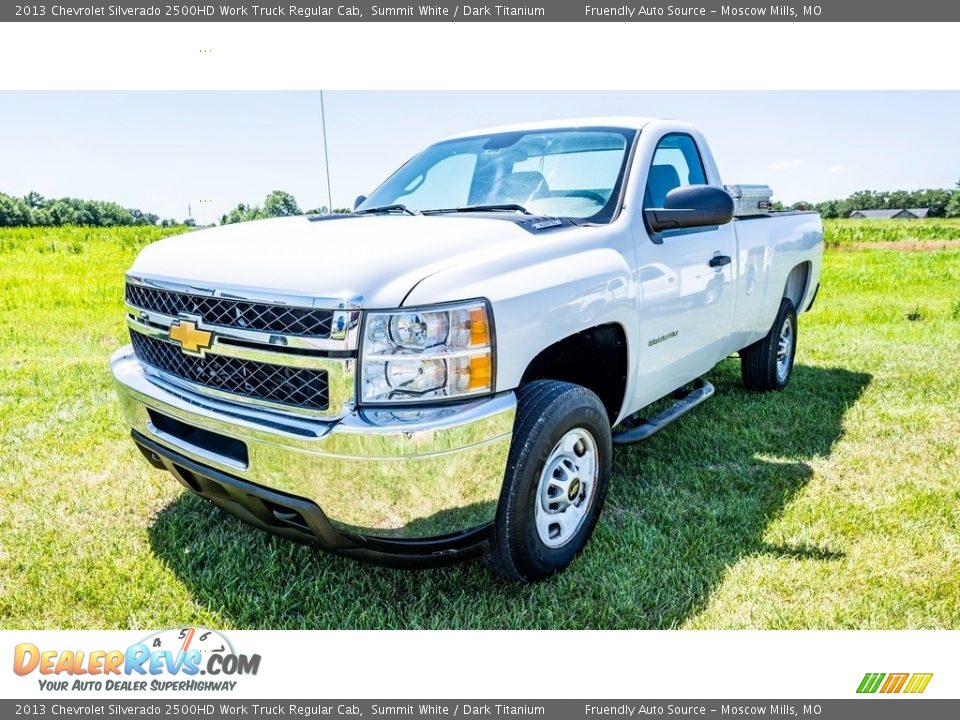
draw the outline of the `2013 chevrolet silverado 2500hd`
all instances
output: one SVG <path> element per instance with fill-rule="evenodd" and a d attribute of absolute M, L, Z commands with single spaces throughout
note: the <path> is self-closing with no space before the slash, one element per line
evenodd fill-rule
<path fill-rule="evenodd" d="M 432 145 L 400 168 L 349 214 L 272 219 L 203 230 L 155 242 L 140 253 L 126 277 L 126 311 L 131 343 L 112 356 L 112 369 L 134 441 L 153 464 L 169 471 L 188 489 L 256 526 L 341 553 L 398 565 L 482 555 L 493 570 L 515 580 L 534 581 L 565 568 L 589 539 L 604 504 L 615 444 L 640 441 L 710 396 L 714 388 L 701 377 L 723 358 L 739 352 L 744 384 L 756 390 L 782 390 L 790 378 L 797 341 L 797 314 L 810 308 L 817 293 L 823 246 L 821 221 L 816 213 L 769 213 L 769 190 L 763 186 L 724 186 L 703 135 L 688 123 L 636 118 L 604 118 L 513 126 L 463 134 Z M 643 420 L 641 409 L 672 394 L 676 404 Z"/>

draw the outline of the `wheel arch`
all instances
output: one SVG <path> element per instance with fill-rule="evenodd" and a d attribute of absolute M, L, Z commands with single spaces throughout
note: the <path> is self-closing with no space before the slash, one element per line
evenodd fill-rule
<path fill-rule="evenodd" d="M 577 384 L 588 388 L 598 396 L 606 409 L 611 424 L 617 419 L 625 401 L 627 387 L 628 351 L 627 334 L 625 329 L 620 323 L 610 322 L 586 329 L 564 338 L 550 345 L 534 357 L 527 366 L 522 376 L 521 385 L 537 380 L 558 380 Z"/>
<path fill-rule="evenodd" d="M 793 267 L 787 276 L 782 297 L 791 300 L 798 314 L 801 312 L 801 306 L 804 299 L 807 295 L 811 274 L 812 276 L 812 263 L 808 260 L 800 263 Z"/>

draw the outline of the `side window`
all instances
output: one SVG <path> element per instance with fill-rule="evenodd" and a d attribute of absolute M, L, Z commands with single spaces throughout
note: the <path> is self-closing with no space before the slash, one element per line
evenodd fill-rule
<path fill-rule="evenodd" d="M 705 173 L 700 155 L 695 142 L 691 136 L 684 134 L 671 134 L 663 137 L 657 145 L 649 172 L 644 198 L 644 209 L 663 207 L 666 194 L 675 188 L 690 185 L 706 184 Z"/>

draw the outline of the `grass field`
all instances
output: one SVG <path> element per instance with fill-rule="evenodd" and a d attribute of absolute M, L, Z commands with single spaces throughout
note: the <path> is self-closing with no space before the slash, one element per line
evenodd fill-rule
<path fill-rule="evenodd" d="M 609 504 L 588 550 L 561 576 L 532 588 L 504 584 L 475 563 L 417 573 L 396 571 L 350 562 L 267 536 L 184 493 L 171 477 L 149 468 L 130 443 L 121 420 L 107 368 L 108 355 L 124 340 L 121 305 L 122 275 L 140 245 L 159 236 L 160 230 L 0 230 L 0 626 L 7 628 L 161 628 L 183 623 L 232 628 L 960 628 L 960 248 L 908 252 L 887 248 L 864 223 L 829 227 L 841 248 L 865 234 L 878 249 L 828 250 L 817 308 L 801 318 L 798 366 L 786 392 L 759 396 L 740 389 L 737 360 L 727 360 L 710 374 L 718 395 L 689 417 L 641 446 L 617 450 Z M 960 225 L 945 223 L 910 224 L 908 232 L 933 232 L 960 239 Z"/>
<path fill-rule="evenodd" d="M 876 244 L 911 244 L 929 247 L 941 245 L 952 246 L 960 243 L 960 217 L 951 219 L 931 219 L 922 221 L 908 220 L 830 220 L 825 223 L 825 242 L 829 248 L 839 248 L 855 246 L 872 246 Z"/>

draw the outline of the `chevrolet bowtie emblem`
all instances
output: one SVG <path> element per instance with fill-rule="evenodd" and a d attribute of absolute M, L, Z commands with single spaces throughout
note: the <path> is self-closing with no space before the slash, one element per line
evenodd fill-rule
<path fill-rule="evenodd" d="M 169 330 L 169 338 L 179 344 L 183 352 L 202 355 L 204 350 L 209 349 L 212 345 L 213 333 L 198 328 L 197 323 L 183 318 L 174 321 Z"/>

